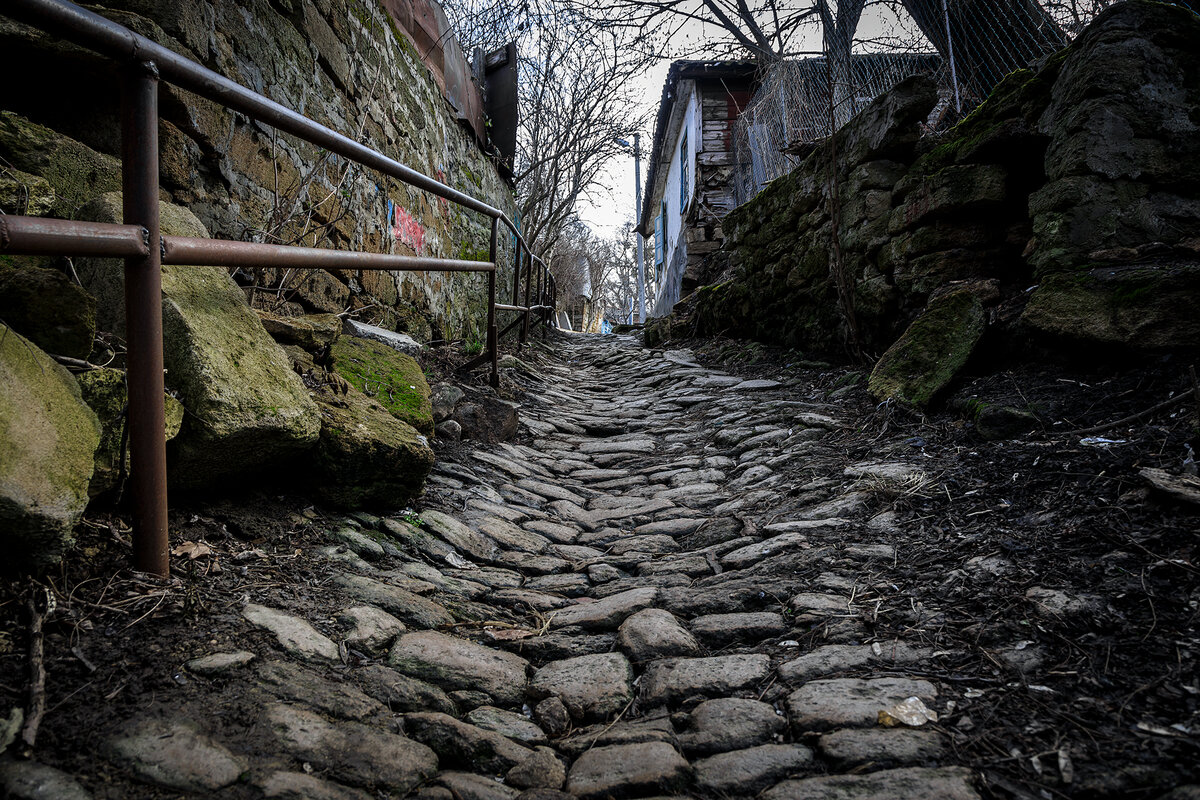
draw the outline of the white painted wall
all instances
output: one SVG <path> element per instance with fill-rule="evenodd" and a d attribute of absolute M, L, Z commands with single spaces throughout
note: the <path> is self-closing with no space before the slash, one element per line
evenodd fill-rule
<path fill-rule="evenodd" d="M 685 102 L 681 121 L 670 141 L 671 158 L 661 192 L 655 191 L 654 201 L 656 205 L 653 211 L 656 216 L 660 212 L 662 200 L 666 201 L 665 240 L 663 267 L 664 276 L 660 283 L 658 293 L 652 305 L 656 314 L 665 305 L 668 310 L 678 299 L 684 258 L 676 256 L 676 250 L 687 245 L 681 239 L 683 210 L 680 205 L 681 144 L 686 131 L 688 142 L 688 205 L 694 200 L 696 189 L 696 155 L 701 144 L 701 108 L 694 81 L 685 81 L 680 88 L 679 99 L 675 102 Z"/>

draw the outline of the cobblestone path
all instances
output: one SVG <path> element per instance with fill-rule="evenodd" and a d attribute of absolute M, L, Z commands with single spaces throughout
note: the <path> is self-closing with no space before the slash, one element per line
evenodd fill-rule
<path fill-rule="evenodd" d="M 181 700 L 157 695 L 116 730 L 97 736 L 108 789 L 32 761 L 6 765 L 3 779 L 18 797 L 175 796 L 322 798 L 416 797 L 443 800 L 678 797 L 849 798 L 978 798 L 972 772 L 956 763 L 944 733 L 931 726 L 883 726 L 878 716 L 945 712 L 947 700 L 929 665 L 939 656 L 921 637 L 881 639 L 868 633 L 879 607 L 871 588 L 887 584 L 898 562 L 891 521 L 874 500 L 880 486 L 918 480 L 914 467 L 899 459 L 842 465 L 827 474 L 811 474 L 842 425 L 835 407 L 797 400 L 795 390 L 767 380 L 745 380 L 698 366 L 687 351 L 651 352 L 622 337 L 573 337 L 561 352 L 522 377 L 531 398 L 520 411 L 529 444 L 465 446 L 435 468 L 417 518 L 355 515 L 329 529 L 320 579 L 288 596 L 251 589 L 227 617 L 241 634 L 192 655 L 178 678 L 192 687 Z M 54 787 L 46 795 L 20 786 Z"/>

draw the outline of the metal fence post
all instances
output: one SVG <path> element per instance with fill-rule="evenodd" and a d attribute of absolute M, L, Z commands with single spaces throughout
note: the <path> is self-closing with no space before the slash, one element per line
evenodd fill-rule
<path fill-rule="evenodd" d="M 527 342 L 529 330 L 529 313 L 528 309 L 530 302 L 533 261 L 531 252 L 526 252 L 526 258 L 524 292 L 524 302 L 520 304 L 526 309 L 522 314 L 522 323 L 518 339 L 519 344 L 523 344 Z"/>
<path fill-rule="evenodd" d="M 125 258 L 124 278 L 127 350 L 128 421 L 132 467 L 130 479 L 134 503 L 133 530 L 134 568 L 164 577 L 169 574 L 161 284 L 161 256 L 159 215 L 158 74 L 154 62 L 144 62 L 127 66 L 122 73 L 122 112 L 121 116 L 123 215 L 125 223 L 143 227 L 149 246 L 147 256 Z"/>
<path fill-rule="evenodd" d="M 488 304 L 487 345 L 489 349 L 491 361 L 489 380 L 490 385 L 494 388 L 499 387 L 498 362 L 498 336 L 496 320 L 496 308 L 497 252 L 499 219 L 494 217 L 492 221 L 489 250 L 489 259 L 492 263 L 494 268 L 488 275 Z"/>
<path fill-rule="evenodd" d="M 514 271 L 513 290 L 511 304 L 515 306 L 520 304 L 519 299 L 520 273 L 523 255 L 522 250 L 522 240 L 517 236 L 514 258 L 513 262 L 514 266 Z"/>

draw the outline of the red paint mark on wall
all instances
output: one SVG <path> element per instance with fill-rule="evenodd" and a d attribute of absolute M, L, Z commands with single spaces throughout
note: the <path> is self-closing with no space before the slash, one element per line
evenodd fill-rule
<path fill-rule="evenodd" d="M 394 208 L 394 216 L 392 232 L 393 237 L 409 247 L 418 255 L 422 254 L 424 244 L 425 232 L 419 221 L 405 209 L 397 204 Z"/>

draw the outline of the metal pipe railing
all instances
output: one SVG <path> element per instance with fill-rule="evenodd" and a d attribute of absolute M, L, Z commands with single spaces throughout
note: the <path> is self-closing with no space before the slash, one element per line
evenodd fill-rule
<path fill-rule="evenodd" d="M 135 569 L 162 576 L 169 574 L 167 506 L 163 336 L 161 286 L 161 247 L 151 245 L 146 254 L 125 258 L 125 289 L 129 446 L 133 469 L 129 477 L 133 504 L 133 545 Z M 159 212 L 159 142 L 158 75 L 152 62 L 133 62 L 123 69 L 121 120 L 123 221 L 145 229 L 149 243 L 156 244 L 160 241 Z"/>
<path fill-rule="evenodd" d="M 2 13 L 117 61 L 121 66 L 121 140 L 124 225 L 0 216 L 0 251 L 16 254 L 124 257 L 125 265 L 128 406 L 131 455 L 134 465 L 130 480 L 134 503 L 133 559 L 138 570 L 164 576 L 169 572 L 161 295 L 161 264 L 225 266 L 274 266 L 411 271 L 484 272 L 488 277 L 487 336 L 491 386 L 499 386 L 497 310 L 521 310 L 524 315 L 523 342 L 528 329 L 531 271 L 536 260 L 539 292 L 554 279 L 544 261 L 533 254 L 516 226 L 500 209 L 413 170 L 377 151 L 249 89 L 102 16 L 64 0 L 7 0 Z M 343 157 L 492 218 L 488 262 L 353 252 L 185 237 L 161 237 L 159 227 L 158 87 L 162 79 Z M 495 299 L 499 224 L 503 223 L 515 237 L 513 306 L 500 306 Z M 526 263 L 525 307 L 517 307 L 522 254 Z"/>

